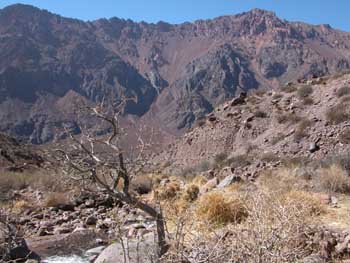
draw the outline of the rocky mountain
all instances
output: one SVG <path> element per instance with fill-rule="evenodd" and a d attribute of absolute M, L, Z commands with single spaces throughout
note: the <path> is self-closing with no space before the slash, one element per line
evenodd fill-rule
<path fill-rule="evenodd" d="M 243 94 L 217 107 L 201 121 L 196 123 L 196 127 L 168 146 L 166 150 L 160 153 L 156 159 L 170 173 L 195 174 L 213 169 L 217 172 L 223 168 L 224 172 L 249 179 L 254 179 L 262 170 L 282 165 L 290 165 L 294 162 L 302 166 L 314 162 L 318 164 L 338 163 L 348 170 L 350 143 L 350 114 L 349 110 L 350 92 L 350 73 L 311 79 L 300 83 L 290 83 L 276 91 L 257 91 L 247 95 Z"/>
<path fill-rule="evenodd" d="M 113 95 L 113 100 L 118 103 L 124 97 L 137 99 L 129 101 L 125 108 L 126 120 L 131 116 L 133 121 L 139 121 L 159 130 L 165 135 L 181 133 L 220 104 L 241 92 L 260 88 L 275 89 L 286 82 L 311 75 L 332 73 L 350 68 L 350 33 L 333 29 L 327 25 L 314 26 L 280 19 L 273 13 L 257 9 L 237 15 L 174 25 L 163 22 L 155 24 L 141 23 L 115 18 L 86 22 L 62 17 L 28 5 L 13 5 L 0 10 L 0 130 L 35 143 L 49 142 L 63 125 L 79 131 L 72 107 L 78 97 L 98 102 L 104 97 Z"/>

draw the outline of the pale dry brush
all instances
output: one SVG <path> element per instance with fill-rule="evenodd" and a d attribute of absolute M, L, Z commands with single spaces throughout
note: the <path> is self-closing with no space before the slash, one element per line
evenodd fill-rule
<path fill-rule="evenodd" d="M 252 195 L 247 205 L 249 215 L 245 221 L 239 224 L 231 224 L 221 228 L 215 228 L 208 225 L 207 231 L 194 231 L 187 228 L 183 224 L 179 226 L 182 231 L 176 247 L 171 248 L 164 258 L 164 262 L 169 263 L 187 262 L 190 263 L 208 263 L 212 262 L 219 263 L 271 263 L 284 263 L 295 262 L 311 254 L 316 248 L 311 241 L 317 227 L 308 222 L 309 208 L 280 200 L 276 200 L 274 195 L 261 192 L 257 192 Z"/>

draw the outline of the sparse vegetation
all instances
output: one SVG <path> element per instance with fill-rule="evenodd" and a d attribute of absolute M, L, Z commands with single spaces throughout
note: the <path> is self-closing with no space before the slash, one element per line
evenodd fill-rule
<path fill-rule="evenodd" d="M 153 187 L 153 182 L 151 177 L 147 175 L 139 175 L 141 176 L 137 176 L 132 182 L 131 185 L 131 189 L 135 191 L 139 194 L 146 194 L 151 192 Z"/>
<path fill-rule="evenodd" d="M 226 162 L 226 165 L 231 167 L 233 168 L 244 167 L 250 164 L 251 164 L 251 157 L 247 154 L 242 154 L 244 155 L 239 155 L 233 156 L 228 158 Z"/>
<path fill-rule="evenodd" d="M 302 104 L 305 105 L 313 105 L 314 103 L 314 102 L 313 98 L 309 97 L 304 98 L 302 100 Z"/>
<path fill-rule="evenodd" d="M 292 113 L 279 113 L 281 114 L 277 115 L 277 121 L 279 124 L 283 124 L 287 123 L 294 124 L 298 123 L 301 119 L 302 118 L 297 115 Z"/>
<path fill-rule="evenodd" d="M 346 144 L 350 144 L 350 130 L 349 128 L 345 128 L 347 129 L 343 130 L 339 136 L 340 142 Z"/>
<path fill-rule="evenodd" d="M 258 110 L 254 112 L 254 116 L 257 118 L 267 118 L 268 116 L 269 115 L 265 112 L 261 110 Z"/>
<path fill-rule="evenodd" d="M 157 190 L 156 188 L 158 198 L 161 200 L 170 200 L 176 198 L 180 192 L 181 189 L 179 184 L 177 182 L 173 181 L 174 182 L 170 182 L 163 186 L 160 186 Z"/>
<path fill-rule="evenodd" d="M 281 92 L 282 91 L 286 93 L 292 93 L 296 91 L 297 91 L 297 86 L 293 84 L 289 85 L 287 85 L 281 88 Z"/>
<path fill-rule="evenodd" d="M 276 100 L 279 99 L 283 98 L 283 94 L 277 93 L 273 95 L 272 99 Z"/>
<path fill-rule="evenodd" d="M 329 192 L 348 193 L 349 195 L 350 191 L 350 178 L 349 176 L 340 166 L 336 165 L 332 165 L 328 168 L 324 168 L 319 171 L 318 181 L 322 189 L 323 190 Z"/>
<path fill-rule="evenodd" d="M 303 119 L 299 124 L 294 134 L 294 140 L 296 141 L 300 141 L 300 140 L 308 135 L 308 128 L 312 126 L 313 122 L 307 119 Z"/>
<path fill-rule="evenodd" d="M 197 204 L 197 208 L 196 213 L 198 219 L 216 225 L 222 225 L 230 223 L 240 223 L 246 218 L 248 214 L 247 209 L 245 205 L 243 200 L 235 196 L 233 196 L 230 198 L 225 197 L 224 194 L 217 192 L 213 192 L 204 195 L 200 198 Z"/>
<path fill-rule="evenodd" d="M 276 136 L 271 139 L 271 143 L 272 145 L 276 145 L 278 142 L 282 141 L 285 137 L 286 136 L 282 133 L 278 133 Z"/>
<path fill-rule="evenodd" d="M 344 86 L 340 88 L 336 91 L 336 95 L 338 98 L 348 95 L 350 95 L 350 88 L 346 86 Z"/>
<path fill-rule="evenodd" d="M 38 189 L 51 190 L 55 191 L 60 190 L 65 187 L 62 181 L 57 180 L 58 175 L 54 172 L 26 172 L 20 173 L 4 172 L 0 174 L 0 188 L 2 191 L 15 190 L 19 190 L 24 189 L 30 186 L 30 187 Z"/>
<path fill-rule="evenodd" d="M 66 193 L 51 192 L 53 193 L 49 193 L 44 202 L 44 206 L 47 207 L 56 207 L 60 205 L 66 205 L 70 203 Z"/>
<path fill-rule="evenodd" d="M 304 85 L 304 86 L 299 87 L 297 91 L 297 94 L 300 99 L 302 99 L 306 98 L 312 94 L 313 92 L 313 90 L 312 86 L 308 85 Z"/>
<path fill-rule="evenodd" d="M 349 114 L 346 110 L 347 108 L 345 104 L 341 103 L 329 109 L 326 113 L 326 118 L 330 123 L 335 124 L 339 124 L 343 122 L 348 120 L 350 118 Z"/>
<path fill-rule="evenodd" d="M 196 201 L 199 195 L 199 191 L 200 191 L 198 186 L 193 184 L 192 184 L 187 187 L 183 197 L 187 202 L 191 202 Z"/>

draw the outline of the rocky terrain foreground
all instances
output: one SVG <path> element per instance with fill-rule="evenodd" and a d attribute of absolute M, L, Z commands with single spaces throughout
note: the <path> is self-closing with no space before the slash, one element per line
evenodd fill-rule
<path fill-rule="evenodd" d="M 348 155 L 349 135 L 349 114 L 347 105 L 350 101 L 350 74 L 342 74 L 311 78 L 288 84 L 275 91 L 263 90 L 240 95 L 219 106 L 194 128 L 169 146 L 154 159 L 159 163 L 154 172 L 137 174 L 132 181 L 132 194 L 146 203 L 161 207 L 164 215 L 166 224 L 168 249 L 161 259 L 163 263 L 174 262 L 251 262 L 350 262 L 350 179 L 349 175 L 350 159 Z M 123 204 L 109 194 L 91 185 L 77 184 L 71 181 L 59 171 L 43 170 L 39 167 L 29 175 L 11 171 L 0 175 L 0 180 L 7 182 L 7 193 L 1 213 L 10 214 L 9 222 L 18 228 L 18 244 L 11 251 L 33 251 L 45 261 L 48 256 L 82 255 L 88 260 L 100 263 L 124 262 L 125 256 L 129 262 L 154 262 L 156 253 L 155 234 L 156 220 L 135 207 Z M 11 178 L 24 180 L 20 186 L 7 178 Z M 21 254 L 10 253 L 13 257 Z"/>
<path fill-rule="evenodd" d="M 257 9 L 237 15 L 174 25 L 163 22 L 155 24 L 141 23 L 115 18 L 87 22 L 66 18 L 26 5 L 13 5 L 0 10 L 0 130 L 35 144 L 45 143 L 64 136 L 59 132 L 65 127 L 76 133 L 80 132 L 74 108 L 76 101 L 85 99 L 96 102 L 114 93 L 117 104 L 123 97 L 134 98 L 125 105 L 126 122 L 142 124 L 159 131 L 158 139 L 167 138 L 169 134 L 180 134 L 213 109 L 241 92 L 259 88 L 275 89 L 284 83 L 308 76 L 335 73 L 350 67 L 350 34 L 332 28 L 328 25 L 314 26 L 299 22 L 291 22 L 278 18 L 274 13 Z"/>

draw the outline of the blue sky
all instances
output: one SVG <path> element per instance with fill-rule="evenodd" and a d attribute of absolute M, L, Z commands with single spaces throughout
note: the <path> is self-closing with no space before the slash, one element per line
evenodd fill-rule
<path fill-rule="evenodd" d="M 186 21 L 211 18 L 222 15 L 234 14 L 247 11 L 253 8 L 260 8 L 270 10 L 276 12 L 279 17 L 294 21 L 302 21 L 313 24 L 329 24 L 335 28 L 350 31 L 350 0 L 97 0 L 4 0 L 0 0 L 0 9 L 10 4 L 21 3 L 30 4 L 67 17 L 71 17 L 86 20 L 93 20 L 104 17 L 108 18 L 112 17 L 129 18 L 136 21 L 156 22 L 161 20 L 172 23 L 180 23 Z"/>

